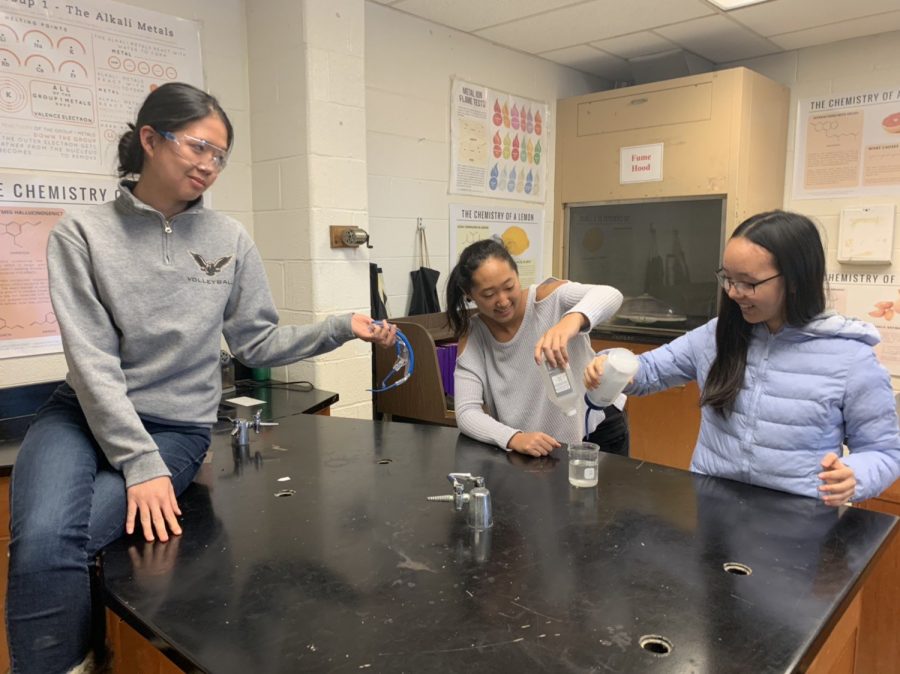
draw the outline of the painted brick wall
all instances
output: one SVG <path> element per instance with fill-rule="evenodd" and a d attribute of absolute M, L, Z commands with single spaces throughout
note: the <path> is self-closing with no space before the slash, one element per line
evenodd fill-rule
<path fill-rule="evenodd" d="M 454 76 L 524 97 L 548 101 L 552 118 L 546 126 L 551 142 L 544 152 L 550 177 L 553 173 L 555 100 L 609 87 L 606 82 L 579 72 L 481 40 L 368 1 L 366 5 L 366 98 L 369 223 L 374 248 L 369 255 L 383 270 L 391 317 L 403 316 L 407 311 L 410 289 L 409 272 L 418 267 L 414 257 L 416 218 L 422 217 L 426 229 L 432 266 L 440 271 L 439 292 L 442 296 L 450 267 L 448 207 L 450 203 L 492 204 L 534 207 L 524 202 L 448 195 L 451 80 Z M 544 269 L 549 273 L 553 225 L 553 184 L 548 178 L 547 199 L 544 205 L 545 231 Z"/>
<path fill-rule="evenodd" d="M 900 235 L 895 224 L 893 263 L 889 266 L 858 266 L 839 264 L 836 259 L 840 211 L 844 208 L 893 203 L 900 216 L 900 194 L 826 199 L 794 199 L 792 194 L 795 153 L 797 106 L 799 100 L 829 96 L 835 94 L 851 94 L 886 88 L 900 89 L 900 64 L 896 57 L 900 50 L 900 30 L 887 33 L 802 49 L 778 55 L 729 64 L 721 67 L 746 66 L 791 88 L 791 117 L 789 125 L 784 207 L 814 217 L 823 227 L 827 243 L 827 270 L 831 271 L 894 274 L 900 279 Z M 887 343 L 892 336 L 883 330 L 884 346 L 897 353 L 900 342 Z M 900 377 L 893 377 L 894 390 L 900 390 Z M 863 313 L 855 317 L 869 319 Z"/>

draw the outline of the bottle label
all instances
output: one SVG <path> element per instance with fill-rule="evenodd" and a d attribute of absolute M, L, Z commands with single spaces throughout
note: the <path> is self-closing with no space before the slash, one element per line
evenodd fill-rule
<path fill-rule="evenodd" d="M 550 370 L 550 377 L 554 390 L 558 396 L 564 395 L 572 391 L 568 378 L 564 370 L 556 369 Z"/>

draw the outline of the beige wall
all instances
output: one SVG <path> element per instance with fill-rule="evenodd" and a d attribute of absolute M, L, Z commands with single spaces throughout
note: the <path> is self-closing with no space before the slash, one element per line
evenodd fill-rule
<path fill-rule="evenodd" d="M 253 146 L 253 187 L 257 245 L 264 260 L 283 325 L 319 323 L 331 314 L 368 313 L 368 248 L 330 248 L 329 225 L 367 226 L 365 122 L 364 0 L 254 0 L 248 6 L 247 23 L 251 89 L 251 123 Z M 352 340 L 329 353 L 282 368 L 276 368 L 272 376 L 283 381 L 309 380 L 322 389 L 339 392 L 340 402 L 331 409 L 334 416 L 371 418 L 371 347 L 362 341 Z"/>
<path fill-rule="evenodd" d="M 384 266 L 393 315 L 404 314 L 409 295 L 408 273 L 413 267 L 412 254 L 416 217 L 425 218 L 432 255 L 445 283 L 450 261 L 448 245 L 448 203 L 478 200 L 447 195 L 449 167 L 449 89 L 453 75 L 520 95 L 549 101 L 552 110 L 556 99 L 605 88 L 606 83 L 570 69 L 491 44 L 366 1 L 364 39 L 366 151 L 362 153 L 368 179 L 366 202 L 349 215 L 354 225 L 368 226 L 375 246 L 369 256 Z M 253 178 L 259 195 L 266 196 L 266 183 L 251 170 L 249 57 L 244 0 L 133 0 L 128 3 L 200 22 L 205 81 L 210 91 L 219 97 L 237 128 L 233 160 L 211 193 L 215 207 L 230 212 L 254 232 Z M 793 201 L 791 191 L 795 108 L 797 99 L 899 84 L 900 80 L 900 31 L 723 66 L 745 65 L 791 87 L 792 109 L 788 151 L 785 206 L 815 216 L 824 226 L 828 235 L 830 267 L 836 267 L 834 248 L 839 211 L 844 206 L 891 202 L 900 206 L 900 197 L 860 198 Z M 0 360 L 0 388 L 63 378 L 66 368 L 62 354 Z M 549 184 L 545 209 L 546 265 L 549 270 L 549 246 L 553 225 L 553 188 Z M 335 254 L 332 272 L 339 274 L 342 263 L 355 274 L 360 260 Z M 275 297 L 283 307 L 285 287 L 270 267 Z M 900 236 L 895 235 L 894 259 L 900 262 Z M 368 379 L 363 371 L 349 384 L 355 387 Z M 339 97 L 341 80 L 333 79 L 332 88 Z M 544 155 L 552 162 L 555 148 L 549 147 Z M 306 199 L 302 192 L 285 192 L 296 198 Z"/>
<path fill-rule="evenodd" d="M 608 88 L 608 82 L 532 56 L 526 55 L 368 1 L 366 5 L 366 101 L 369 220 L 374 247 L 369 256 L 383 268 L 391 317 L 406 315 L 410 290 L 409 272 L 418 266 L 413 257 L 417 217 L 424 218 L 432 266 L 441 272 L 438 287 L 442 297 L 451 264 L 448 208 L 450 203 L 535 207 L 533 203 L 449 195 L 449 125 L 451 81 L 455 76 L 494 89 L 549 103 L 550 119 L 545 125 L 550 141 L 544 152 L 548 175 L 544 208 L 544 270 L 550 274 L 554 214 L 555 104 L 557 99 Z"/>
<path fill-rule="evenodd" d="M 743 65 L 786 85 L 791 88 L 791 113 L 789 127 L 785 185 L 785 208 L 798 211 L 817 218 L 827 230 L 829 245 L 829 267 L 836 265 L 834 248 L 836 244 L 838 220 L 841 208 L 878 203 L 893 203 L 900 207 L 900 196 L 852 197 L 837 199 L 813 199 L 795 200 L 792 195 L 793 181 L 794 147 L 796 132 L 797 104 L 799 100 L 843 93 L 855 93 L 883 87 L 900 87 L 900 61 L 896 58 L 900 50 L 900 31 L 792 51 L 774 56 L 727 64 L 722 68 Z M 894 260 L 900 261 L 900 237 L 895 236 Z"/>
<path fill-rule="evenodd" d="M 727 67 L 744 65 L 790 87 L 791 91 L 791 106 L 786 167 L 784 207 L 814 217 L 823 227 L 827 241 L 827 271 L 897 274 L 900 278 L 900 235 L 895 224 L 893 259 L 892 265 L 855 266 L 838 263 L 836 257 L 839 216 L 842 208 L 892 203 L 900 216 L 900 194 L 832 199 L 794 199 L 792 194 L 795 151 L 797 104 L 799 100 L 845 93 L 849 94 L 884 88 L 900 88 L 900 61 L 896 58 L 900 51 L 900 31 L 888 33 L 803 49 L 779 55 L 728 64 Z M 900 377 L 894 377 L 894 388 L 900 390 Z M 895 352 L 899 345 L 895 344 L 891 347 Z M 857 317 L 868 319 L 867 315 Z"/>

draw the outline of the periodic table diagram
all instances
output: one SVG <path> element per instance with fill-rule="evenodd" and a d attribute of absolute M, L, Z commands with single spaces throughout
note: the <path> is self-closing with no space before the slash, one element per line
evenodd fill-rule
<path fill-rule="evenodd" d="M 72 15 L 74 5 L 53 6 L 52 0 L 29 8 L 24 5 L 0 10 L 0 166 L 109 174 L 114 171 L 118 139 L 148 93 L 166 81 L 179 80 L 203 86 L 197 23 L 117 3 L 79 2 L 77 15 Z M 157 33 L 148 32 L 147 26 L 161 27 Z"/>

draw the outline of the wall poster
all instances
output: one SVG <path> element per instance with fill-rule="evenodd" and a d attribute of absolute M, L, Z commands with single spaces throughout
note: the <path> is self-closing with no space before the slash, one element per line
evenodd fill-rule
<path fill-rule="evenodd" d="M 118 139 L 148 93 L 162 82 L 176 80 L 202 86 L 203 82 L 198 23 L 123 4 L 98 0 L 1 0 L 0 5 L 0 167 L 110 174 L 114 170 Z"/>
<path fill-rule="evenodd" d="M 503 243 L 517 264 L 521 285 L 526 287 L 544 280 L 542 259 L 543 251 L 543 213 L 542 209 L 508 208 L 488 205 L 450 204 L 450 268 L 455 265 L 463 249 L 478 240 L 494 238 Z"/>
<path fill-rule="evenodd" d="M 545 201 L 547 140 L 546 131 L 549 109 L 546 103 L 513 95 L 456 79 L 452 86 L 451 115 L 451 161 L 450 192 L 535 202 Z"/>
<path fill-rule="evenodd" d="M 46 260 L 46 246 L 50 231 L 66 210 L 80 206 L 105 202 L 114 198 L 118 186 L 113 178 L 23 175 L 0 172 L 0 359 L 62 352 L 59 331 L 50 301 Z"/>
<path fill-rule="evenodd" d="M 853 272 L 829 271 L 826 276 L 829 286 L 830 306 L 839 313 L 873 323 L 880 333 L 882 340 L 874 349 L 879 360 L 893 376 L 900 376 L 900 276 L 890 272 Z"/>
<path fill-rule="evenodd" d="M 793 199 L 828 198 L 850 196 L 900 194 L 900 85 L 847 95 L 836 95 L 799 101 L 798 107 L 793 185 Z"/>

